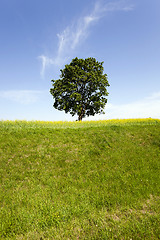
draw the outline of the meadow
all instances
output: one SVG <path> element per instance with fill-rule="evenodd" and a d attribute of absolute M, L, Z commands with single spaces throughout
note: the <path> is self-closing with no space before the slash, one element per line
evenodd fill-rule
<path fill-rule="evenodd" d="M 0 121 L 0 239 L 17 240 L 34 240 L 53 239 L 57 240 L 84 239 L 126 239 L 130 240 L 145 239 L 160 239 L 160 119 L 125 119 L 123 120 L 89 121 L 77 122 Z"/>

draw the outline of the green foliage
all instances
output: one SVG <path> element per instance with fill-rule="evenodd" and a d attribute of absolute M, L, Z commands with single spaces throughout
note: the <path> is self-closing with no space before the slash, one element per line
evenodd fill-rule
<path fill-rule="evenodd" d="M 78 120 L 82 120 L 86 116 L 94 115 L 98 113 L 103 113 L 103 110 L 107 101 L 106 97 L 108 94 L 106 87 L 110 86 L 109 85 L 106 74 L 103 74 L 103 62 L 99 62 L 94 58 L 81 59 L 75 58 L 69 65 L 65 65 L 65 67 L 61 72 L 60 79 L 56 80 L 52 80 L 53 84 L 53 88 L 50 89 L 50 93 L 52 94 L 55 101 L 53 106 L 59 110 L 64 110 L 66 114 L 69 112 L 73 117 L 76 113 L 78 116 Z"/>
<path fill-rule="evenodd" d="M 160 149 L 160 120 L 149 120 L 143 121 L 115 121 L 59 123 L 24 122 L 20 121 L 12 122 L 0 121 L 0 240 L 39 240 L 50 239 L 63 240 L 104 239 L 160 239 Z"/>

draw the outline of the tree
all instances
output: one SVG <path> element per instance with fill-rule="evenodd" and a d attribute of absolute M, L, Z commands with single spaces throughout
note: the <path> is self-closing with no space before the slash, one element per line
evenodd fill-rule
<path fill-rule="evenodd" d="M 106 96 L 108 96 L 108 93 L 106 87 L 110 86 L 107 79 L 107 74 L 103 74 L 103 62 L 98 62 L 95 58 L 79 59 L 77 57 L 69 64 L 65 65 L 65 67 L 61 72 L 60 79 L 56 80 L 51 80 L 53 83 L 53 88 L 50 89 L 50 93 L 51 93 L 55 101 L 53 107 L 59 110 L 63 110 L 67 113 L 70 112 L 73 117 L 76 113 L 78 116 L 78 120 L 80 121 L 86 116 L 94 115 L 98 113 L 104 113 L 103 110 L 107 102 Z"/>

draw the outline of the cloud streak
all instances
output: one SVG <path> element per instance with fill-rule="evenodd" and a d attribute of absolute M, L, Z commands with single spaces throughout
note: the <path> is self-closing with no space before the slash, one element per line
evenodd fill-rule
<path fill-rule="evenodd" d="M 57 34 L 58 40 L 58 48 L 57 53 L 55 56 L 51 57 L 44 55 L 39 56 L 39 60 L 40 59 L 42 63 L 41 76 L 44 76 L 45 71 L 47 66 L 52 65 L 58 66 L 58 67 L 63 65 L 71 56 L 76 48 L 88 37 L 90 28 L 102 18 L 108 13 L 106 12 L 125 11 L 129 11 L 133 10 L 133 5 L 129 4 L 127 0 L 113 1 L 106 4 L 104 1 L 97 0 L 95 3 L 94 7 L 91 12 L 87 15 L 79 18 L 79 19 L 69 26 L 66 27 L 62 32 Z"/>
<path fill-rule="evenodd" d="M 32 104 L 38 101 L 39 97 L 43 94 L 43 91 L 33 90 L 10 90 L 6 91 L 0 91 L 0 98 L 7 100 L 12 101 L 25 105 Z"/>
<path fill-rule="evenodd" d="M 107 119 L 117 119 L 136 118 L 150 118 L 148 117 L 155 118 L 160 118 L 160 92 L 157 92 L 141 100 L 126 104 L 117 105 L 109 103 L 106 105 L 105 112 L 107 114 L 103 115 L 97 115 L 94 117 L 89 117 L 90 120 Z"/>

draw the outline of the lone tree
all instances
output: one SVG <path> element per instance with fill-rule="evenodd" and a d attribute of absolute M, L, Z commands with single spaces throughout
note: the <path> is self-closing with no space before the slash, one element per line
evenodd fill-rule
<path fill-rule="evenodd" d="M 61 72 L 60 79 L 56 80 L 51 80 L 53 83 L 53 88 L 50 89 L 50 93 L 51 93 L 55 101 L 53 107 L 59 110 L 63 110 L 67 113 L 70 112 L 73 117 L 76 113 L 78 116 L 78 120 L 80 121 L 86 116 L 94 115 L 98 113 L 104 113 L 103 110 L 107 101 L 106 97 L 108 94 L 106 87 L 110 86 L 107 79 L 107 74 L 103 74 L 103 62 L 99 62 L 94 58 L 80 59 L 76 58 L 69 64 L 65 65 L 65 67 Z"/>

